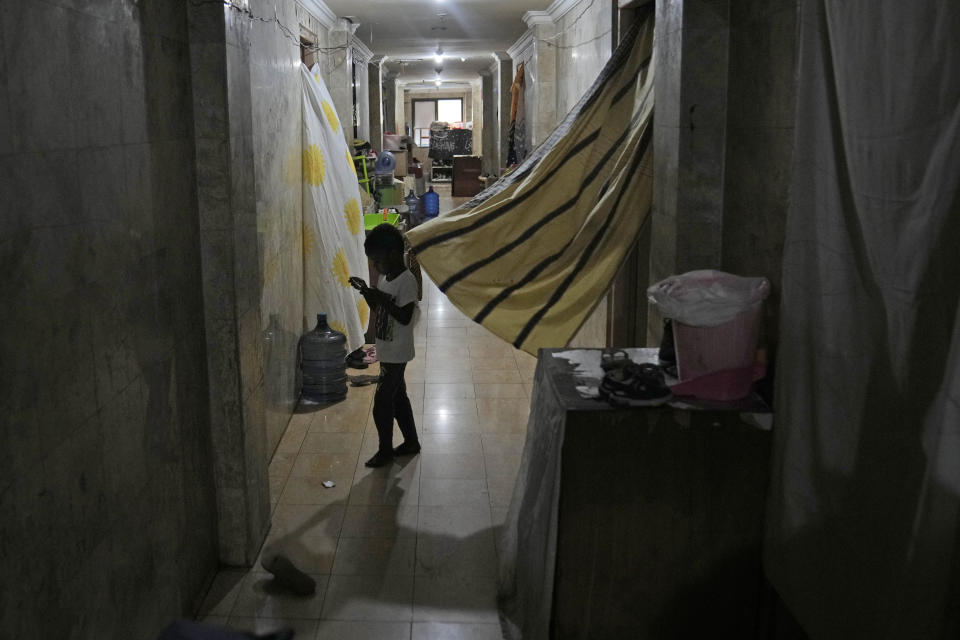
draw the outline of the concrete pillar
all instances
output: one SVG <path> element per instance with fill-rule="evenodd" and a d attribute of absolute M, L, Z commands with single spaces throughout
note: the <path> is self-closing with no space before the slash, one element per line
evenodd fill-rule
<path fill-rule="evenodd" d="M 216 5 L 188 6 L 197 175 L 197 191 L 211 436 L 218 519 L 220 561 L 226 565 L 251 566 L 268 531 L 270 511 L 266 448 L 265 411 L 262 394 L 245 397 L 246 381 L 262 379 L 262 355 L 257 348 L 260 328 L 260 296 L 250 64 L 249 20 L 241 14 Z"/>
<path fill-rule="evenodd" d="M 471 93 L 470 100 L 472 104 L 471 109 L 471 118 L 473 125 L 473 154 L 483 156 L 483 140 L 482 133 L 483 123 L 482 78 L 478 77 L 471 82 Z"/>
<path fill-rule="evenodd" d="M 655 282 L 672 274 L 697 269 L 720 267 L 722 258 L 723 188 L 726 139 L 730 0 L 664 0 L 656 5 L 658 47 L 656 53 L 656 104 L 654 140 L 655 184 L 651 236 L 651 281 Z M 660 338 L 660 316 L 651 309 L 648 339 L 655 342 Z"/>

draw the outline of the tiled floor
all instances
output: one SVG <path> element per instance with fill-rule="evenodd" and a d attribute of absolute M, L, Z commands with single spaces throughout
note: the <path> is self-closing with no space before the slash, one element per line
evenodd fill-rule
<path fill-rule="evenodd" d="M 264 632 L 281 627 L 294 627 L 297 639 L 474 640 L 501 638 L 495 605 L 496 529 L 504 520 L 523 446 L 535 358 L 519 352 L 461 314 L 431 282 L 425 280 L 421 314 L 415 328 L 417 356 L 407 367 L 406 379 L 423 447 L 420 456 L 399 459 L 390 467 L 372 470 L 362 464 L 378 447 L 371 412 L 374 386 L 351 388 L 345 401 L 317 412 L 295 414 L 269 468 L 274 507 L 272 529 L 264 548 L 278 548 L 317 580 L 318 590 L 311 598 L 292 597 L 276 589 L 258 564 L 251 572 L 221 571 L 202 610 L 203 619 L 245 630 Z M 452 202 L 441 189 L 441 207 L 451 208 Z M 336 488 L 322 488 L 323 480 L 335 480 Z M 374 367 L 353 373 L 376 373 Z M 402 440 L 396 429 L 395 445 Z"/>

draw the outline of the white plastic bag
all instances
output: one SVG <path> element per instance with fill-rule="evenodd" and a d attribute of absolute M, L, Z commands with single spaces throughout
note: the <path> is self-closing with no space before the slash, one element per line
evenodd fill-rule
<path fill-rule="evenodd" d="M 698 327 L 714 327 L 728 322 L 741 313 L 757 306 L 769 295 L 770 287 L 769 281 L 762 277 L 743 277 L 716 270 L 699 270 L 669 277 L 647 289 L 648 299 L 658 307 L 664 317 L 668 317 L 687 325 Z"/>

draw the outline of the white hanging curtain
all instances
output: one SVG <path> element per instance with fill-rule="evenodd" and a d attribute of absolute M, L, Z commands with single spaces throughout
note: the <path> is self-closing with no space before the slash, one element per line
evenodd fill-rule
<path fill-rule="evenodd" d="M 301 64 L 301 75 L 303 90 L 303 158 L 302 162 L 303 188 L 304 313 L 306 326 L 312 328 L 316 323 L 316 313 L 326 313 L 330 326 L 346 335 L 349 351 L 362 346 L 369 315 L 367 304 L 355 289 L 349 285 L 348 278 L 355 275 L 369 281 L 368 266 L 363 247 L 365 236 L 360 192 L 352 156 L 346 144 L 332 100 L 316 65 L 311 71 Z"/>
<path fill-rule="evenodd" d="M 881 639 L 960 638 L 960 237 L 960 4 L 954 0 L 801 0 L 795 149 L 784 261 L 773 470 L 764 565 L 779 594 L 811 638 Z"/>

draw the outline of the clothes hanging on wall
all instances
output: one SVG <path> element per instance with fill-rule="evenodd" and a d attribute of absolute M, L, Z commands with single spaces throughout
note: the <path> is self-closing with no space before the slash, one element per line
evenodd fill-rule
<path fill-rule="evenodd" d="M 521 62 L 518 66 L 515 78 L 510 90 L 512 95 L 510 118 L 510 124 L 508 130 L 508 166 L 520 164 L 527 156 L 525 132 L 526 128 L 525 107 L 525 65 Z"/>
<path fill-rule="evenodd" d="M 303 96 L 303 134 L 302 138 L 304 305 L 305 327 L 315 323 L 316 313 L 326 313 L 329 325 L 347 336 L 348 352 L 363 346 L 369 314 L 368 306 L 358 292 L 350 286 L 348 279 L 353 275 L 369 281 L 368 265 L 363 246 L 365 236 L 361 198 L 355 166 L 341 129 L 341 123 L 317 65 L 310 70 L 301 64 Z"/>
<path fill-rule="evenodd" d="M 564 347 L 600 301 L 635 240 L 650 208 L 652 196 L 653 79 L 652 58 L 653 16 L 629 30 L 591 88 L 550 137 L 516 170 L 458 209 L 409 231 L 407 235 L 424 269 L 460 310 L 498 335 L 531 354 L 541 347 Z"/>

